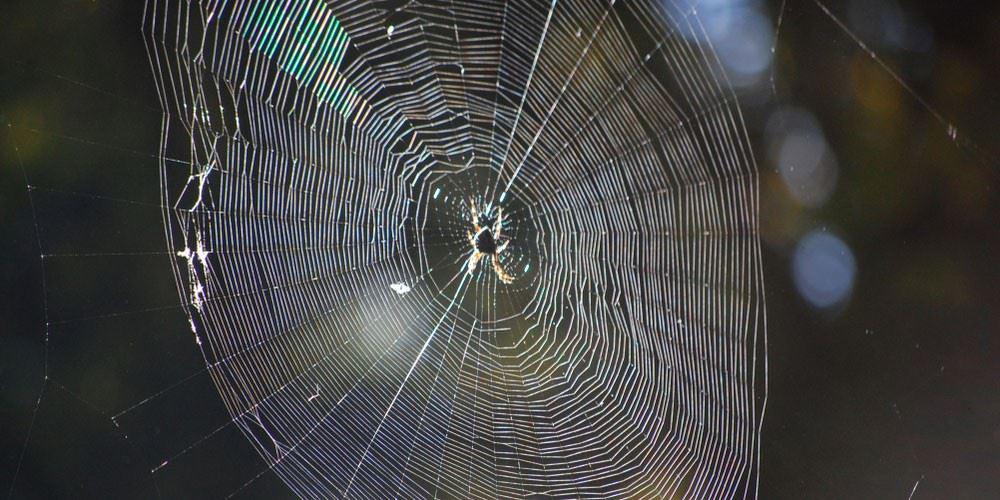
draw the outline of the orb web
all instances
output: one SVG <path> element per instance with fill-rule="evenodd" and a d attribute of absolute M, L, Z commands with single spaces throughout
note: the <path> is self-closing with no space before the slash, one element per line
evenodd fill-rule
<path fill-rule="evenodd" d="M 755 496 L 764 395 L 763 300 L 757 227 L 757 176 L 738 104 L 692 6 L 685 2 L 353 1 L 150 1 L 146 5 L 144 32 L 165 118 L 161 140 L 161 191 L 169 250 L 175 254 L 175 278 L 198 345 L 229 413 L 274 473 L 301 497 L 746 496 Z M 509 245 L 497 258 L 514 280 L 504 284 L 486 264 L 468 273 L 473 203 L 485 227 L 504 212 L 502 232 Z"/>

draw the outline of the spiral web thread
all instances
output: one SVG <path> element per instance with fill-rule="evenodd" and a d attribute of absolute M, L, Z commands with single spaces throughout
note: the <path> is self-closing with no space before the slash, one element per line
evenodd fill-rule
<path fill-rule="evenodd" d="M 165 116 L 161 148 L 161 189 L 169 250 L 176 254 L 175 276 L 197 342 L 228 411 L 268 465 L 297 496 L 406 497 L 648 496 L 755 497 L 765 385 L 764 312 L 757 220 L 757 176 L 738 105 L 691 6 L 684 2 L 323 1 L 319 0 L 208 1 L 148 0 L 143 28 Z M 492 224 L 502 208 L 510 249 L 498 257 L 515 281 L 504 285 L 486 265 L 468 274 L 470 202 L 479 206 L 483 225 Z"/>

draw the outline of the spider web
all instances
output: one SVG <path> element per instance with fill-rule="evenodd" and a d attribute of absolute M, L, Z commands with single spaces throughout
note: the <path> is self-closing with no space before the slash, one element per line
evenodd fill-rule
<path fill-rule="evenodd" d="M 160 182 L 141 193 L 115 187 L 123 178 L 111 176 L 90 195 L 39 188 L 59 184 L 39 173 L 26 174 L 45 277 L 45 378 L 18 463 L 19 472 L 43 398 L 64 393 L 107 416 L 159 476 L 235 427 L 265 461 L 228 494 L 253 488 L 272 473 L 300 497 L 756 496 L 765 384 L 764 307 L 757 222 L 757 172 L 738 103 L 695 9 L 686 1 L 589 2 L 213 1 L 148 0 L 141 27 L 162 113 L 159 151 L 151 158 L 113 133 L 66 136 L 95 158 L 101 149 L 154 163 Z M 66 331 L 100 334 L 113 320 L 120 329 L 168 331 L 171 343 L 182 336 L 149 320 L 179 303 L 205 370 L 184 374 L 181 365 L 151 383 L 157 389 L 104 402 L 69 383 L 78 364 L 57 358 L 75 348 Z M 170 264 L 176 295 L 140 309 L 126 297 L 76 298 L 68 270 L 107 256 Z M 132 242 L 166 240 L 166 248 L 125 250 L 100 237 L 94 254 L 81 253 L 57 212 L 79 198 L 162 214 L 163 226 L 136 227 Z M 504 285 L 486 264 L 467 274 L 471 202 L 479 207 L 488 226 L 504 211 L 503 234 L 510 244 L 499 258 L 514 282 Z M 221 399 L 228 416 L 217 428 L 180 429 L 206 398 Z M 142 440 L 134 430 L 150 424 L 178 439 Z M 190 381 L 207 373 L 218 395 L 194 391 Z M 134 267 L 117 272 L 101 267 L 101 280 L 135 279 Z M 53 332 L 62 346 L 50 362 L 48 340 Z M 120 338 L 99 345 L 120 349 Z"/>
<path fill-rule="evenodd" d="M 166 112 L 163 158 L 172 140 L 188 144 L 187 169 L 161 161 L 168 249 L 177 254 L 175 274 L 193 332 L 228 411 L 274 472 L 299 496 L 416 496 L 647 495 L 742 496 L 754 494 L 763 396 L 758 341 L 763 316 L 756 216 L 756 177 L 739 110 L 711 48 L 690 41 L 700 28 L 690 9 L 653 2 L 380 2 L 150 2 L 145 25 L 162 104 Z M 508 286 L 487 270 L 466 274 L 470 201 L 491 218 L 504 207 L 510 247 L 500 258 L 516 281 Z"/>

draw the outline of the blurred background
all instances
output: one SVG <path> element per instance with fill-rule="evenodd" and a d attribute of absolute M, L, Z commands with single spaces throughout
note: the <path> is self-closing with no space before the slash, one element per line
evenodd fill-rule
<path fill-rule="evenodd" d="M 740 99 L 760 170 L 760 220 L 767 300 L 768 402 L 764 420 L 760 496 L 771 498 L 993 498 L 1000 496 L 1000 330 L 1000 235 L 998 118 L 1000 111 L 1000 6 L 997 2 L 876 0 L 816 1 L 701 0 L 696 12 Z M 16 497 L 226 496 L 253 479 L 241 496 L 288 496 L 288 491 L 264 466 L 242 434 L 230 425 L 180 310 L 161 224 L 157 158 L 162 118 L 140 30 L 143 2 L 8 0 L 0 5 L 0 212 L 3 281 L 0 325 L 0 495 Z M 164 459 L 176 456 L 170 467 L 157 468 Z"/>

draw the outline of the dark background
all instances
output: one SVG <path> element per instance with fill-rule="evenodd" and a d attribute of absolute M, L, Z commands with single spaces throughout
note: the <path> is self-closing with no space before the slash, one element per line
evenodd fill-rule
<path fill-rule="evenodd" d="M 761 234 L 764 241 L 769 390 L 763 433 L 760 494 L 764 498 L 906 498 L 1000 498 L 1000 285 L 997 116 L 1000 111 L 1000 4 L 993 2 L 900 2 L 898 12 L 931 38 L 931 46 L 903 47 L 882 41 L 885 2 L 829 2 L 830 12 L 846 24 L 842 28 L 813 1 L 776 1 L 764 7 L 773 30 L 781 13 L 773 69 L 774 79 L 738 90 L 761 171 Z M 260 460 L 221 406 L 180 309 L 160 220 L 157 153 L 160 133 L 160 111 L 140 31 L 143 2 L 63 1 L 4 1 L 0 9 L 0 224 L 3 228 L 0 315 L 0 494 L 16 498 L 151 496 L 286 496 L 290 494 Z M 809 207 L 795 200 L 767 147 L 766 124 L 776 109 L 791 105 L 813 112 L 836 159 L 838 182 L 826 202 Z M 813 307 L 800 293 L 791 273 L 796 243 L 813 229 L 836 235 L 852 252 L 857 268 L 850 294 L 833 307 Z M 872 58 L 858 40 L 876 52 Z"/>

